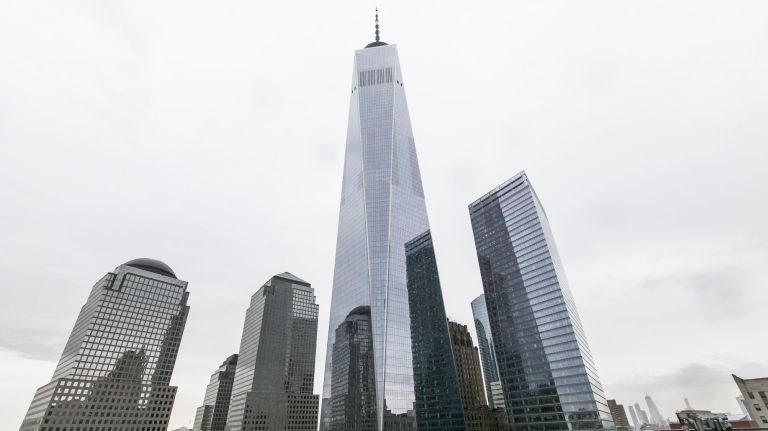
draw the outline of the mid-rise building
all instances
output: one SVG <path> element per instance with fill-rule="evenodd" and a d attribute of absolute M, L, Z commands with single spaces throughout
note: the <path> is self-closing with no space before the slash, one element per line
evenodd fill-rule
<path fill-rule="evenodd" d="M 117 267 L 113 272 L 109 272 L 94 285 L 85 304 L 81 310 L 51 381 L 37 390 L 20 430 L 25 431 L 166 431 L 177 388 L 169 385 L 189 309 L 188 304 L 187 282 L 179 279 L 167 264 L 151 259 L 135 259 Z"/>
<path fill-rule="evenodd" d="M 615 425 L 618 431 L 630 431 L 630 425 L 623 405 L 619 404 L 614 400 L 609 399 L 607 402 L 610 411 Z"/>
<path fill-rule="evenodd" d="M 226 431 L 284 430 L 317 430 L 318 396 L 313 394 L 315 356 L 318 310 L 311 284 L 287 272 L 272 277 L 252 296 L 250 306 L 247 310 L 233 384 Z"/>
<path fill-rule="evenodd" d="M 197 409 L 193 426 L 193 431 L 223 431 L 225 427 L 228 414 L 232 391 L 233 382 L 238 358 L 238 354 L 233 354 L 227 358 L 211 376 L 210 381 L 207 387 L 203 405 Z"/>
<path fill-rule="evenodd" d="M 764 427 L 768 426 L 768 378 L 743 379 L 733 374 L 732 376 L 740 391 L 744 399 L 744 404 L 752 420 L 756 422 L 760 427 Z"/>
<path fill-rule="evenodd" d="M 501 431 L 509 429 L 506 417 L 506 412 L 500 408 L 493 409 L 487 405 L 484 392 L 482 375 L 478 350 L 474 345 L 467 326 L 452 321 L 448 322 L 454 361 L 462 400 L 466 430 L 489 431 Z"/>
<path fill-rule="evenodd" d="M 469 205 L 470 214 L 499 374 L 503 389 L 510 426 L 519 431 L 537 431 L 547 429 L 609 429 L 614 427 L 594 362 L 567 281 L 544 210 L 525 173 L 521 172 Z"/>
<path fill-rule="evenodd" d="M 459 323 L 449 320 L 448 323 L 449 332 L 460 392 L 465 414 L 468 409 L 472 409 L 487 405 L 485 395 L 483 389 L 482 374 L 481 370 L 478 349 L 474 345 L 470 334 L 466 326 Z"/>
<path fill-rule="evenodd" d="M 485 300 L 485 295 L 483 294 L 473 300 L 471 303 L 478 343 L 486 391 L 489 407 L 493 408 L 497 407 L 504 408 L 503 392 L 499 378 L 498 369 L 492 335 Z"/>
<path fill-rule="evenodd" d="M 349 88 L 350 103 L 327 347 L 320 428 L 371 430 L 413 429 L 421 430 L 464 430 L 463 410 L 451 354 L 450 340 L 412 129 L 397 48 L 380 40 L 377 20 L 375 41 L 355 52 L 352 84 Z M 366 335 L 365 320 L 370 320 L 370 348 L 359 346 L 366 354 L 348 359 L 356 347 L 337 347 L 336 343 L 346 344 Z M 345 407 L 359 402 L 360 410 L 350 411 Z M 372 374 L 357 372 L 372 367 Z M 344 358 L 344 364 L 334 363 L 337 358 Z M 375 418 L 372 424 L 368 418 L 371 413 Z"/>

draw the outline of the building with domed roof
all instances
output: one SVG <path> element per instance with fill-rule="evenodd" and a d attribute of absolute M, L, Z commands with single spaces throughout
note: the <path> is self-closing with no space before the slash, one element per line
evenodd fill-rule
<path fill-rule="evenodd" d="M 93 287 L 76 321 L 51 381 L 37 390 L 20 430 L 25 431 L 83 430 L 96 431 L 118 430 L 129 431 L 166 431 L 177 388 L 169 385 L 189 309 L 188 304 L 187 282 L 180 280 L 168 265 L 158 260 L 143 258 L 129 261 L 103 276 Z"/>

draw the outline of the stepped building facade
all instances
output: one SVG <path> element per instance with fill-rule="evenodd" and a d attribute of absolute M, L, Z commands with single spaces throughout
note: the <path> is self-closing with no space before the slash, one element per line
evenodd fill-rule
<path fill-rule="evenodd" d="M 229 409 L 235 372 L 238 358 L 238 354 L 233 354 L 227 358 L 211 376 L 210 381 L 206 389 L 204 404 L 197 409 L 193 426 L 193 431 L 224 431 Z"/>
<path fill-rule="evenodd" d="M 318 396 L 313 394 L 318 308 L 311 284 L 288 272 L 273 276 L 252 296 L 250 306 L 247 310 L 232 388 L 228 415 L 225 430 L 230 431 L 282 430 L 296 430 L 313 431 L 317 429 L 318 406 Z"/>

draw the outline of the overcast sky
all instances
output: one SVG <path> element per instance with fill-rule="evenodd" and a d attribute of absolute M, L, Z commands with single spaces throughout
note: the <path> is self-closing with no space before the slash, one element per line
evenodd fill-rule
<path fill-rule="evenodd" d="M 0 429 L 18 429 L 36 389 L 49 381 L 75 319 L 93 283 L 116 266 L 139 256 L 164 260 L 189 284 L 191 310 L 172 381 L 179 389 L 170 426 L 190 425 L 211 373 L 229 355 L 238 351 L 244 316 L 251 295 L 273 274 L 289 271 L 313 283 L 320 306 L 316 391 L 322 382 L 353 54 L 372 39 L 374 6 L 380 6 L 382 40 L 398 44 L 448 316 L 471 325 L 470 300 L 483 292 L 466 205 L 521 170 L 526 169 L 548 214 L 607 396 L 627 405 L 651 393 L 665 416 L 672 416 L 687 397 L 696 408 L 738 412 L 731 372 L 747 378 L 768 375 L 768 348 L 763 331 L 768 301 L 765 272 L 768 244 L 768 1 L 519 2 L 381 1 L 266 2 L 134 1 L 4 1 L 0 2 L 0 401 Z"/>

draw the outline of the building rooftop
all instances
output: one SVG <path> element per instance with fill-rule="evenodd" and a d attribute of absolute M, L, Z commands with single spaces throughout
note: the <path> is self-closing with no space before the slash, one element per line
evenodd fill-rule
<path fill-rule="evenodd" d="M 148 258 L 138 258 L 127 262 L 123 265 L 129 266 L 176 279 L 178 279 L 173 270 L 168 265 L 161 261 Z"/>

